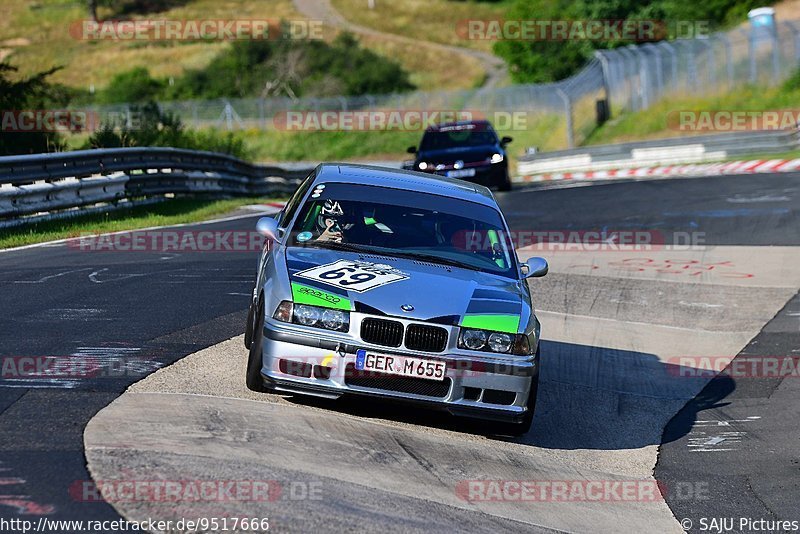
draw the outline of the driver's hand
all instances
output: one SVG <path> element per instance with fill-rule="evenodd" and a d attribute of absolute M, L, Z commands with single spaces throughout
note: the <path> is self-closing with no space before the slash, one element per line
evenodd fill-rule
<path fill-rule="evenodd" d="M 331 230 L 336 223 L 336 221 L 332 219 L 328 219 L 324 222 L 326 223 L 326 228 L 320 235 L 317 239 L 317 241 L 324 242 L 332 242 L 341 243 L 343 239 L 342 231 L 337 231 Z"/>

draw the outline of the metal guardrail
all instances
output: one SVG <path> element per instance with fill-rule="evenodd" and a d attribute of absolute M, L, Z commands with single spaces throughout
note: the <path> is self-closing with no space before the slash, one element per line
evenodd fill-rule
<path fill-rule="evenodd" d="M 521 157 L 518 164 L 518 173 L 522 175 L 531 175 L 556 172 L 573 172 L 603 170 L 636 166 L 652 166 L 679 163 L 692 163 L 720 161 L 730 157 L 766 153 L 780 153 L 797 149 L 800 144 L 800 132 L 796 129 L 786 130 L 743 132 L 652 140 L 617 144 L 592 146 L 575 149 L 532 154 Z"/>
<path fill-rule="evenodd" d="M 285 169 L 273 166 L 255 165 L 224 154 L 169 148 L 144 148 L 87 150 L 61 153 L 0 157 L 0 227 L 14 226 L 37 220 L 68 217 L 105 203 L 109 209 L 133 205 L 143 200 L 152 201 L 167 195 L 260 196 L 291 193 L 297 185 L 312 169 Z"/>

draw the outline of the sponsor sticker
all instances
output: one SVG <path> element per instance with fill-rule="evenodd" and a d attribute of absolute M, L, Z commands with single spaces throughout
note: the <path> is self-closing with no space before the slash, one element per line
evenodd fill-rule
<path fill-rule="evenodd" d="M 351 306 L 350 300 L 344 297 L 327 292 L 319 289 L 295 283 L 292 283 L 293 302 L 300 304 L 307 304 L 344 310 L 349 311 Z"/>
<path fill-rule="evenodd" d="M 335 262 L 298 272 L 294 276 L 305 278 L 326 284 L 361 293 L 395 282 L 408 279 L 408 275 L 388 265 L 368 262 L 346 260 L 342 259 Z"/>

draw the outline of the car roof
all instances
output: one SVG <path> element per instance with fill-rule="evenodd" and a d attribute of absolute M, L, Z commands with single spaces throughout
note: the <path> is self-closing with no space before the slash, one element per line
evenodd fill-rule
<path fill-rule="evenodd" d="M 323 163 L 317 167 L 315 183 L 324 182 L 334 182 L 363 185 L 406 190 L 443 196 L 479 203 L 491 207 L 497 208 L 497 204 L 490 190 L 483 186 L 460 180 L 442 176 L 390 168 L 357 164 Z"/>

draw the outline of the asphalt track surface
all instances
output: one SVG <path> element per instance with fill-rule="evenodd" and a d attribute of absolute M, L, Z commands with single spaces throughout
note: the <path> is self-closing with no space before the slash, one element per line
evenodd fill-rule
<path fill-rule="evenodd" d="M 543 354 L 552 353 L 532 433 L 510 442 L 479 438 L 480 431 L 436 415 L 409 413 L 396 408 L 308 403 L 253 403 L 243 391 L 220 401 L 220 386 L 242 374 L 236 365 L 222 379 L 199 363 L 242 349 L 240 341 L 221 343 L 242 333 L 256 253 L 198 253 L 84 252 L 57 245 L 0 253 L 0 283 L 3 287 L 0 356 L 56 356 L 119 362 L 124 376 L 24 382 L 3 377 L 0 383 L 0 517 L 113 518 L 154 512 L 75 499 L 68 489 L 88 479 L 83 432 L 90 419 L 139 379 L 192 353 L 184 362 L 156 373 L 102 414 L 132 417 L 104 431 L 131 449 L 148 438 L 135 432 L 175 414 L 158 412 L 155 391 L 201 393 L 210 397 L 174 396 L 174 409 L 195 415 L 213 439 L 228 436 L 203 419 L 218 401 L 242 418 L 250 411 L 274 419 L 273 433 L 252 435 L 246 442 L 266 442 L 292 430 L 293 416 L 341 433 L 341 443 L 362 431 L 393 455 L 407 434 L 406 448 L 432 451 L 448 443 L 454 455 L 473 454 L 476 459 L 491 449 L 501 459 L 459 470 L 454 466 L 469 465 L 468 456 L 416 458 L 420 480 L 437 476 L 456 481 L 471 477 L 582 479 L 598 475 L 638 479 L 652 475 L 658 445 L 662 448 L 654 479 L 673 484 L 665 507 L 629 506 L 627 516 L 616 502 L 568 509 L 561 504 L 539 503 L 535 522 L 516 506 L 466 508 L 443 493 L 430 496 L 429 506 L 390 487 L 379 488 L 322 470 L 327 485 L 336 480 L 344 490 L 322 504 L 285 502 L 277 524 L 301 531 L 330 515 L 361 520 L 355 527 L 421 530 L 426 521 L 408 523 L 408 514 L 385 511 L 389 508 L 412 511 L 439 530 L 467 524 L 477 530 L 605 530 L 596 526 L 680 528 L 676 518 L 722 516 L 797 519 L 797 409 L 797 381 L 675 379 L 657 348 L 671 344 L 680 355 L 697 345 L 701 354 L 791 354 L 800 347 L 797 299 L 790 301 L 800 286 L 794 264 L 800 233 L 798 175 L 790 174 L 615 183 L 572 188 L 536 188 L 497 196 L 513 230 L 649 230 L 671 242 L 673 232 L 700 232 L 706 249 L 672 254 L 657 251 L 620 273 L 618 256 L 552 256 L 552 274 L 532 284 L 544 327 Z M 97 469 L 169 477 L 206 476 L 189 457 L 169 457 L 153 445 L 163 471 L 153 471 L 152 456 L 108 452 Z M 695 451 L 686 446 L 709 417 L 756 421 L 736 438 L 736 451 Z M 242 462 L 222 472 L 242 477 L 269 452 L 244 448 L 226 449 L 223 454 L 242 453 Z M 256 217 L 198 226 L 204 230 L 251 230 Z M 164 425 L 159 429 L 177 450 L 193 439 Z M 675 259 L 701 263 L 697 276 L 687 282 Z M 389 468 L 369 475 L 403 482 L 414 484 Z M 694 481 L 707 492 L 701 496 L 675 492 Z M 274 479 L 301 480 L 297 471 L 274 469 Z M 155 402 L 150 412 L 125 398 Z M 448 464 L 453 472 L 439 473 L 433 463 Z M 645 523 L 653 514 L 665 517 L 664 522 Z M 305 461 L 302 450 L 285 462 Z M 362 505 L 371 499 L 382 513 Z"/>

